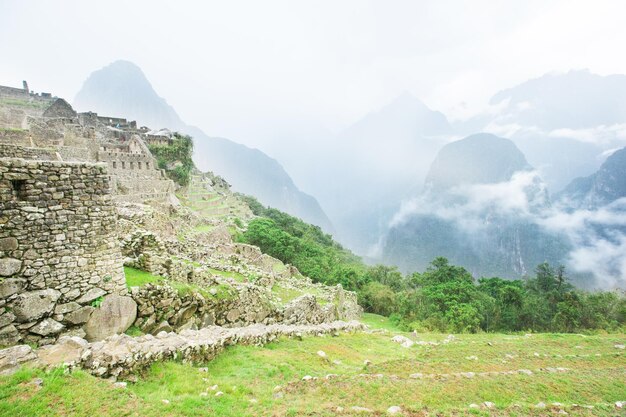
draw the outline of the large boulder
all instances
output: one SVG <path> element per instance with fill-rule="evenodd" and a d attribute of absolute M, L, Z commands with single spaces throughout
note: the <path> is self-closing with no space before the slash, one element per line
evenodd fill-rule
<path fill-rule="evenodd" d="M 137 314 L 137 303 L 130 297 L 111 294 L 105 297 L 99 307 L 94 310 L 84 327 L 87 340 L 92 341 L 101 340 L 113 335 L 125 332 L 135 321 Z"/>
<path fill-rule="evenodd" d="M 13 306 L 13 314 L 15 314 L 17 322 L 29 322 L 37 320 L 51 313 L 55 305 L 61 294 L 60 292 L 52 289 L 44 289 L 46 290 L 41 290 L 24 293 L 17 296 Z"/>

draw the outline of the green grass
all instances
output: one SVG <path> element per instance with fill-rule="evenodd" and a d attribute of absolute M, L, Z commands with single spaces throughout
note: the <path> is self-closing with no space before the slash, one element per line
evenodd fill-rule
<path fill-rule="evenodd" d="M 0 105 L 4 105 L 16 107 L 21 107 L 34 108 L 45 109 L 52 103 L 48 101 L 29 100 L 27 99 L 8 98 L 4 98 L 0 100 Z"/>
<path fill-rule="evenodd" d="M 164 279 L 163 277 L 154 275 L 147 272 L 143 271 L 130 267 L 124 267 L 124 271 L 126 276 L 126 282 L 128 287 L 135 287 L 142 286 L 149 283 L 158 284 L 162 283 Z"/>
<path fill-rule="evenodd" d="M 214 294 L 210 294 L 210 288 L 201 287 L 195 284 L 183 283 L 175 281 L 172 281 L 167 283 L 177 291 L 178 295 L 182 297 L 189 295 L 195 292 L 201 294 L 205 299 L 224 300 L 235 298 L 236 296 L 235 290 L 230 285 L 222 284 L 210 287 L 218 291 Z"/>
<path fill-rule="evenodd" d="M 305 292 L 298 290 L 283 287 L 279 285 L 274 285 L 272 288 L 272 292 L 279 298 L 282 304 L 286 304 L 295 299 L 305 294 Z"/>
<path fill-rule="evenodd" d="M 420 334 L 416 340 L 433 341 L 440 345 L 404 348 L 391 341 L 392 333 L 358 333 L 335 337 L 306 337 L 302 340 L 284 339 L 262 347 L 240 346 L 229 348 L 211 362 L 193 365 L 174 362 L 157 363 L 134 384 L 129 384 L 127 389 L 116 389 L 110 383 L 78 371 L 66 376 L 59 371 L 50 372 L 23 370 L 10 377 L 0 377 L 0 416 L 153 416 L 157 417 L 200 416 L 334 416 L 337 405 L 345 408 L 343 415 L 359 415 L 349 410 L 351 406 L 368 407 L 381 416 L 390 405 L 398 405 L 409 415 L 449 415 L 546 416 L 557 415 L 557 408 L 550 410 L 552 401 L 562 403 L 570 416 L 611 416 L 622 415 L 614 409 L 613 402 L 626 400 L 626 362 L 623 352 L 614 348 L 614 344 L 624 342 L 626 335 L 583 335 L 538 334 L 533 336 L 492 334 L 458 335 L 451 343 L 443 344 L 447 334 Z M 465 377 L 444 377 L 446 373 L 514 370 L 531 369 L 534 375 L 523 374 Z M 496 410 L 469 410 L 469 404 L 480 404 L 485 401 L 495 402 Z M 364 318 L 366 322 L 379 324 L 381 328 L 390 328 L 391 324 L 372 314 Z M 435 379 L 413 379 L 408 376 L 415 372 L 438 374 Z M 540 372 L 545 367 L 563 367 L 571 369 L 563 373 Z M 27 383 L 37 376 L 44 379 L 43 387 L 38 389 Z M 572 403 L 595 406 L 593 410 L 571 407 Z M 532 407 L 540 401 L 549 405 L 547 410 Z M 318 380 L 302 381 L 304 375 L 311 375 Z M 328 360 L 316 355 L 320 349 L 326 353 Z M 324 375 L 333 373 L 338 377 L 327 380 Z M 209 372 L 200 372 L 197 366 L 206 366 Z M 215 391 L 222 391 L 225 395 L 215 398 Z M 367 367 L 363 366 L 366 359 L 373 363 Z M 381 378 L 361 375 L 382 374 Z M 478 360 L 467 360 L 474 355 Z"/>
<path fill-rule="evenodd" d="M 0 127 L 0 132 L 26 132 L 26 129 L 16 128 L 8 127 L 10 128 L 4 127 Z"/>
<path fill-rule="evenodd" d="M 382 316 L 376 314 L 368 313 L 364 313 L 362 316 L 361 321 L 367 325 L 372 329 L 382 329 L 394 332 L 400 332 L 400 330 L 388 317 Z"/>

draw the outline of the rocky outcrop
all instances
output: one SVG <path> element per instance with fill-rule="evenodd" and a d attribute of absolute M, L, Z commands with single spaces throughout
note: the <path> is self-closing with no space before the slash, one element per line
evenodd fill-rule
<path fill-rule="evenodd" d="M 21 365 L 27 363 L 37 366 L 52 367 L 64 364 L 74 368 L 82 368 L 99 377 L 109 377 L 122 378 L 141 371 L 158 361 L 174 359 L 192 362 L 203 362 L 212 359 L 230 345 L 261 345 L 277 340 L 280 336 L 293 337 L 300 337 L 307 335 L 337 334 L 342 331 L 347 332 L 365 329 L 361 322 L 346 322 L 338 321 L 316 325 L 257 325 L 240 328 L 226 328 L 213 326 L 198 330 L 185 330 L 179 334 L 162 332 L 155 336 L 149 335 L 134 338 L 127 335 L 116 335 L 99 342 L 89 343 L 78 337 L 62 337 L 57 344 L 34 351 L 28 346 L 22 345 L 0 351 L 0 374 L 13 372 Z"/>
<path fill-rule="evenodd" d="M 92 341 L 101 340 L 112 335 L 122 333 L 128 329 L 135 321 L 137 314 L 137 304 L 131 297 L 125 296 L 121 296 L 114 294 L 110 294 L 105 297 L 99 307 L 92 312 L 84 327 L 86 334 L 86 339 Z"/>

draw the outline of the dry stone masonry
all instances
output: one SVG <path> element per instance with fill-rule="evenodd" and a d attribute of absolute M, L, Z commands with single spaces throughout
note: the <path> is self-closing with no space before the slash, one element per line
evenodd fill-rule
<path fill-rule="evenodd" d="M 337 322 L 315 325 L 275 325 L 267 326 L 257 325 L 240 328 L 227 328 L 212 326 L 197 330 L 186 330 L 178 333 L 162 331 L 155 336 L 149 335 L 134 338 L 126 335 L 115 335 L 98 342 L 90 343 L 79 337 L 63 337 L 57 345 L 45 346 L 35 351 L 27 345 L 20 345 L 0 351 L 0 375 L 14 372 L 20 365 L 29 364 L 45 367 L 51 367 L 63 364 L 84 369 L 97 376 L 104 377 L 124 378 L 146 369 L 154 362 L 171 359 L 183 360 L 187 362 L 204 362 L 212 359 L 230 345 L 261 345 L 277 340 L 280 336 L 290 337 L 337 335 L 341 332 L 350 332 L 364 329 L 364 325 L 358 322 Z"/>
<path fill-rule="evenodd" d="M 126 290 L 119 249 L 114 233 L 116 217 L 110 198 L 108 178 L 104 165 L 17 159 L 0 159 L 0 312 L 0 344 L 7 345 L 22 341 L 43 344 L 53 342 L 58 335 L 82 325 L 88 318 L 93 300 L 111 293 L 124 294 Z"/>

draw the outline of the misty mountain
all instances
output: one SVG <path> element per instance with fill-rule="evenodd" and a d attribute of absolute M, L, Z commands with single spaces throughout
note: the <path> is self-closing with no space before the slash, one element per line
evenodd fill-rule
<path fill-rule="evenodd" d="M 590 175 L 597 170 L 603 161 L 607 150 L 623 146 L 626 141 L 626 75 L 599 76 L 584 70 L 549 74 L 525 82 L 497 93 L 489 100 L 493 110 L 489 117 L 482 116 L 465 124 L 465 129 L 471 129 L 481 124 L 482 129 L 511 138 L 527 157 L 530 163 L 539 170 L 552 191 L 559 191 L 575 178 Z"/>
<path fill-rule="evenodd" d="M 81 111 L 94 111 L 102 115 L 120 117 L 138 121 L 138 125 L 146 125 L 152 128 L 167 128 L 189 134 L 194 137 L 194 159 L 198 168 L 205 171 L 209 170 L 225 178 L 236 191 L 255 196 L 261 203 L 285 211 L 306 221 L 317 225 L 328 231 L 332 231 L 332 224 L 314 197 L 300 191 L 280 164 L 259 150 L 250 148 L 227 139 L 210 137 L 199 129 L 184 123 L 172 107 L 157 94 L 139 67 L 129 61 L 117 61 L 90 74 L 75 99 L 74 106 Z"/>
<path fill-rule="evenodd" d="M 518 278 L 531 272 L 536 265 L 547 260 L 556 264 L 566 257 L 568 246 L 563 240 L 546 232 L 530 218 L 535 214 L 549 208 L 550 202 L 546 186 L 512 141 L 489 134 L 476 134 L 444 146 L 438 154 L 427 175 L 424 190 L 420 195 L 405 205 L 395 217 L 384 243 L 383 258 L 385 262 L 396 264 L 405 271 L 423 271 L 436 256 L 446 256 L 452 263 L 464 266 L 476 276 L 494 276 Z"/>
<path fill-rule="evenodd" d="M 524 126 L 535 126 L 548 131 L 561 128 L 578 129 L 591 128 L 603 125 L 607 126 L 626 122 L 626 75 L 616 75 L 602 76 L 593 74 L 586 70 L 571 71 L 564 74 L 548 74 L 525 82 L 517 86 L 497 92 L 490 100 L 490 105 L 503 105 L 504 121 L 511 121 Z"/>
<path fill-rule="evenodd" d="M 609 156 L 596 173 L 586 177 L 581 177 L 574 180 L 558 195 L 558 199 L 570 208 L 583 209 L 593 209 L 610 204 L 621 198 L 626 197 L 626 148 L 622 148 Z"/>
<path fill-rule="evenodd" d="M 524 155 L 515 145 L 512 141 L 487 134 L 476 134 L 459 141 L 453 142 L 443 147 L 430 167 L 425 183 L 426 188 L 434 192 L 441 192 L 451 188 L 471 184 L 495 183 L 509 181 L 515 172 L 530 169 L 530 165 L 526 161 Z"/>
<path fill-rule="evenodd" d="M 429 166 L 439 149 L 447 142 L 452 130 L 445 116 L 441 113 L 430 109 L 418 99 L 408 93 L 404 93 L 377 111 L 368 114 L 345 130 L 330 138 L 321 138 L 309 148 L 301 149 L 300 156 L 294 155 L 295 162 L 307 168 L 304 173 L 308 178 L 298 178 L 298 182 L 306 183 L 308 187 L 317 197 L 335 225 L 341 241 L 357 252 L 365 254 L 377 243 L 401 200 L 415 193 L 415 185 L 423 180 Z"/>

